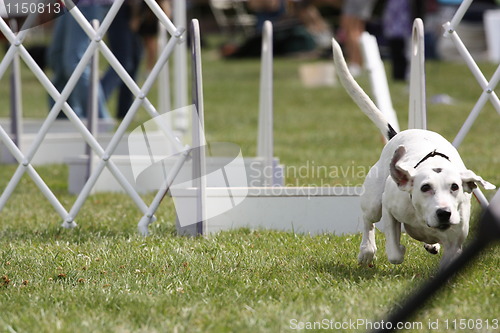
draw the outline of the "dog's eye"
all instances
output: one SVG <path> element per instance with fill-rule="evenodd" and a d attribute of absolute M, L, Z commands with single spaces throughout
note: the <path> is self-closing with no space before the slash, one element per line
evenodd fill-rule
<path fill-rule="evenodd" d="M 432 190 L 432 188 L 429 184 L 425 184 L 421 186 L 421 191 L 424 192 L 428 192 Z"/>
<path fill-rule="evenodd" d="M 455 191 L 459 190 L 459 185 L 455 183 L 454 182 L 451 186 L 451 191 Z"/>

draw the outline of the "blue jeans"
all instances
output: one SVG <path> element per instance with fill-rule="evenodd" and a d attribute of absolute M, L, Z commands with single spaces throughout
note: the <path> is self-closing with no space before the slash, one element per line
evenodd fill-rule
<path fill-rule="evenodd" d="M 91 41 L 70 13 L 68 12 L 56 19 L 52 38 L 52 42 L 48 49 L 47 60 L 48 65 L 53 71 L 53 77 L 52 82 L 59 92 L 63 90 Z M 91 71 L 90 66 L 87 66 L 67 101 L 79 118 L 86 117 L 88 107 L 88 101 Z M 78 7 L 84 16 L 90 21 L 97 18 L 101 23 L 110 7 L 101 5 L 91 5 Z M 98 108 L 99 118 L 110 118 L 105 104 L 105 100 L 101 85 L 99 83 L 98 92 Z M 51 106 L 55 103 L 51 98 Z"/>

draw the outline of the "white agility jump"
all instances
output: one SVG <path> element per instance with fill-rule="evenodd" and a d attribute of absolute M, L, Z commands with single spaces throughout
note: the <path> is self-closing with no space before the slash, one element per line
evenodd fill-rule
<path fill-rule="evenodd" d="M 194 19 L 191 26 L 193 70 L 193 102 L 196 115 L 193 119 L 192 131 L 193 139 L 190 145 L 183 144 L 176 134 L 149 100 L 147 96 L 155 81 L 161 74 L 178 44 L 183 42 L 184 25 L 174 25 L 154 0 L 145 0 L 171 38 L 167 41 L 151 73 L 140 88 L 120 64 L 102 39 L 110 24 L 124 0 L 116 0 L 100 26 L 95 30 L 76 8 L 70 11 L 92 41 L 65 88 L 59 93 L 34 61 L 23 45 L 26 29 L 15 34 L 4 21 L 0 21 L 0 29 L 12 45 L 0 63 L 0 78 L 18 55 L 22 59 L 52 97 L 56 101 L 28 149 L 22 151 L 0 124 L 0 139 L 14 157 L 19 165 L 0 197 L 0 211 L 5 205 L 24 173 L 29 175 L 63 220 L 63 227 L 76 227 L 75 220 L 85 201 L 99 183 L 100 178 L 106 171 L 133 200 L 142 214 L 138 227 L 141 234 L 148 234 L 148 227 L 155 219 L 154 214 L 169 190 L 174 200 L 178 217 L 178 233 L 192 235 L 206 234 L 241 227 L 274 229 L 314 234 L 328 232 L 337 234 L 354 233 L 360 230 L 360 216 L 359 197 L 362 187 L 282 187 L 274 176 L 279 167 L 273 151 L 272 82 L 272 26 L 267 22 L 264 30 L 259 111 L 258 156 L 261 170 L 273 170 L 266 173 L 259 186 L 233 186 L 227 178 L 229 169 L 224 165 L 214 167 L 225 181 L 225 186 L 212 186 L 208 177 L 213 168 L 205 151 L 203 94 L 198 22 Z M 66 101 L 83 71 L 97 51 L 108 61 L 136 97 L 127 114 L 106 144 L 99 142 L 78 117 Z M 61 108 L 82 138 L 89 146 L 96 159 L 88 179 L 84 179 L 77 187 L 78 196 L 70 211 L 66 210 L 33 167 L 34 157 L 47 137 L 51 126 L 57 122 L 56 117 Z M 128 175 L 119 165 L 119 145 L 140 106 L 146 110 L 159 130 L 160 141 L 166 137 L 174 155 L 169 162 L 168 173 L 161 178 L 162 183 L 150 205 L 143 201 L 135 184 L 136 177 Z M 425 128 L 425 79 L 423 65 L 423 46 L 419 22 L 414 29 L 413 48 L 416 54 L 412 60 L 412 84 L 410 100 L 410 126 Z M 496 73 L 490 83 L 486 82 L 485 89 L 494 87 L 498 81 Z M 176 179 L 188 177 L 189 181 L 176 188 Z M 176 87 L 184 85 L 178 82 L 184 74 L 180 73 L 175 77 Z M 498 101 L 496 95 L 489 92 L 487 98 Z M 175 105 L 182 108 L 187 106 L 187 101 L 182 105 Z M 394 120 L 397 125 L 397 118 L 394 112 Z"/>

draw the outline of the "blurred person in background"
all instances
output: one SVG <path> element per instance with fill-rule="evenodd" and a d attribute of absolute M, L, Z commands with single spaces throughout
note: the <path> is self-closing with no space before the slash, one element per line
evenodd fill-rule
<path fill-rule="evenodd" d="M 341 32 L 343 35 L 345 44 L 346 54 L 348 65 L 352 75 L 357 76 L 361 74 L 363 65 L 362 56 L 360 45 L 360 38 L 366 27 L 366 23 L 372 15 L 377 0 L 344 0 L 343 3 L 340 24 Z"/>
<path fill-rule="evenodd" d="M 259 57 L 261 52 L 262 28 L 263 24 L 267 20 L 271 21 L 273 25 L 273 52 L 275 56 L 300 55 L 319 55 L 324 48 L 331 49 L 331 38 L 333 35 L 329 26 L 320 13 L 313 1 L 292 1 L 289 3 L 285 0 L 274 0 L 270 1 L 258 0 L 249 0 L 249 8 L 252 9 L 257 17 L 257 21 L 255 29 L 255 34 L 239 45 L 227 44 L 222 47 L 221 52 L 223 56 L 230 58 Z"/>
<path fill-rule="evenodd" d="M 55 22 L 52 39 L 47 51 L 47 66 L 53 70 L 52 82 L 59 92 L 63 90 L 84 54 L 90 43 L 90 41 L 87 35 L 66 8 L 66 13 L 58 17 Z M 84 118 L 87 116 L 91 71 L 90 64 L 85 69 L 69 97 L 67 101 L 79 118 Z M 114 0 L 79 0 L 77 6 L 83 15 L 89 22 L 96 19 L 101 23 Z M 98 112 L 99 118 L 109 118 L 102 87 L 99 83 L 98 92 Z M 51 108 L 54 102 L 50 97 L 50 102 Z"/>
<path fill-rule="evenodd" d="M 125 1 L 110 26 L 107 34 L 109 47 L 118 60 L 130 76 L 135 80 L 142 58 L 143 50 L 142 41 L 137 31 L 138 29 L 136 22 L 139 10 L 138 9 L 142 2 L 141 0 L 125 0 Z M 101 81 L 106 102 L 110 98 L 113 92 L 118 88 L 118 98 L 116 116 L 119 119 L 123 119 L 131 105 L 133 101 L 134 97 L 131 91 L 123 82 L 114 69 L 110 66 Z"/>
<path fill-rule="evenodd" d="M 392 79 L 400 81 L 405 81 L 407 77 L 408 58 L 407 56 L 408 48 L 407 50 L 408 40 L 411 35 L 413 18 L 410 0 L 387 0 L 383 14 L 383 32 L 388 44 L 391 64 L 392 66 Z"/>

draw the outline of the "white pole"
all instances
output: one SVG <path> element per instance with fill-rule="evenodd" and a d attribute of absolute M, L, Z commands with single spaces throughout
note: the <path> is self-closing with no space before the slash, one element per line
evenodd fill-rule
<path fill-rule="evenodd" d="M 425 60 L 424 41 L 424 28 L 423 21 L 418 18 L 414 20 L 412 34 L 411 56 L 410 83 L 409 111 L 408 128 L 413 129 L 427 129 L 426 110 Z"/>
<path fill-rule="evenodd" d="M 205 146 L 206 142 L 204 132 L 204 111 L 203 86 L 201 56 L 201 46 L 199 24 L 198 20 L 194 19 L 191 22 L 191 44 L 193 84 L 192 82 L 193 96 L 193 102 L 197 111 L 198 117 L 193 117 L 192 122 L 192 144 L 195 148 L 193 156 L 193 185 L 197 190 L 197 217 L 196 234 L 201 235 L 205 234 L 206 206 L 206 155 Z"/>
<path fill-rule="evenodd" d="M 190 148 L 187 147 L 185 152 L 183 152 L 181 156 L 179 156 L 175 164 L 172 168 L 167 177 L 166 176 L 161 187 L 155 196 L 155 197 L 145 213 L 138 223 L 138 230 L 141 235 L 146 236 L 149 234 L 148 227 L 151 223 L 155 221 L 156 219 L 154 215 L 159 207 L 163 199 L 173 183 L 176 177 L 182 168 L 184 164 L 190 153 Z"/>
<path fill-rule="evenodd" d="M 87 126 L 90 133 L 93 137 L 97 138 L 98 122 L 98 104 L 99 66 L 99 53 L 96 47 L 91 63 L 91 74 L 89 90 L 89 99 L 87 111 L 87 119 L 88 123 Z M 87 166 L 87 171 L 86 180 L 88 180 L 92 172 L 94 160 L 94 154 L 90 146 L 87 143 L 86 148 L 86 153 L 88 157 Z M 92 25 L 96 33 L 100 25 L 98 20 L 93 20 Z"/>
<path fill-rule="evenodd" d="M 257 142 L 257 156 L 263 159 L 263 168 L 264 186 L 271 186 L 274 184 L 273 147 L 273 27 L 271 21 L 266 21 L 263 27 L 260 81 L 259 110 L 259 122 Z"/>
<path fill-rule="evenodd" d="M 473 0 L 463 0 L 457 11 L 452 19 L 450 23 L 453 30 L 458 26 L 466 12 L 469 8 Z"/>
<path fill-rule="evenodd" d="M 164 114 L 171 110 L 171 105 L 170 82 L 169 83 L 170 76 L 169 65 L 169 61 L 167 61 L 160 72 L 159 77 L 158 91 L 159 101 L 158 100 L 159 108 L 159 113 Z M 168 37 L 166 28 L 159 22 L 158 49 L 163 50 L 166 46 L 168 41 Z M 171 129 L 171 125 L 170 123 L 166 125 Z"/>
<path fill-rule="evenodd" d="M 489 99 L 490 101 L 497 100 L 498 102 L 498 97 L 495 93 L 494 90 L 500 79 L 500 65 L 493 75 L 490 81 L 486 86 L 480 97 L 464 123 L 458 133 L 453 142 L 453 145 L 458 148 L 458 147 L 462 142 L 466 135 L 469 131 L 480 112 L 488 100 Z M 500 112 L 500 107 L 496 110 Z"/>
<path fill-rule="evenodd" d="M 19 54 L 16 52 L 13 58 L 12 64 L 11 81 L 11 97 L 10 95 L 11 103 L 11 133 L 14 137 L 14 141 L 17 146 L 21 149 L 22 124 L 22 95 L 21 82 L 20 59 Z M 17 34 L 18 30 L 17 20 L 11 18 L 10 23 L 13 32 Z"/>
<path fill-rule="evenodd" d="M 465 61 L 474 76 L 480 85 L 482 89 L 489 93 L 489 97 L 491 102 L 499 114 L 500 112 L 500 101 L 496 93 L 491 89 L 494 89 L 487 80 L 482 73 L 480 69 L 467 49 L 458 35 L 456 31 L 451 30 L 449 22 L 444 25 L 444 29 L 448 31 L 447 37 L 449 35 L 451 38 L 460 54 Z M 496 79 L 498 74 L 495 73 Z M 492 82 L 496 81 L 493 78 Z"/>
<path fill-rule="evenodd" d="M 362 33 L 361 40 L 360 40 L 364 63 L 369 75 L 373 94 L 375 98 L 375 103 L 380 110 L 387 118 L 392 127 L 398 132 L 400 128 L 396 113 L 393 107 L 389 89 L 384 65 L 381 58 L 376 38 L 367 32 Z"/>
<path fill-rule="evenodd" d="M 173 57 L 174 65 L 175 95 L 174 104 L 174 108 L 179 109 L 188 105 L 187 80 L 187 49 L 185 43 L 181 43 L 175 48 Z M 180 29 L 185 29 L 187 25 L 186 10 L 186 0 L 174 0 L 173 5 L 174 25 Z M 187 113 L 179 113 L 179 117 L 175 121 L 174 125 L 175 129 L 185 132 L 189 130 L 189 114 Z"/>

